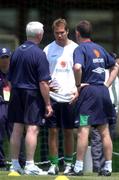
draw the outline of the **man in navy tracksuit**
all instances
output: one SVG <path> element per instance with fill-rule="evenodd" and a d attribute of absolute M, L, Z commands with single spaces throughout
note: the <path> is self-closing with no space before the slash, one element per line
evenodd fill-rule
<path fill-rule="evenodd" d="M 8 81 L 8 76 L 9 64 L 10 60 L 11 52 L 9 48 L 0 48 L 0 168 L 6 168 L 6 157 L 3 146 L 4 144 L 5 137 L 7 134 L 8 141 L 10 138 L 10 136 L 12 132 L 13 126 L 13 124 L 8 121 L 8 105 L 10 93 L 10 87 Z M 24 149 L 23 142 L 21 148 L 20 152 L 19 159 L 21 166 L 23 166 L 25 162 Z M 22 143 L 24 140 L 23 138 Z"/>
<path fill-rule="evenodd" d="M 10 49 L 6 48 L 0 48 L 0 168 L 4 168 L 6 166 L 5 155 L 3 147 L 4 140 L 6 133 L 9 139 L 12 130 L 12 126 L 9 122 L 8 124 L 7 114 L 8 108 L 8 104 L 10 92 L 10 90 L 7 78 L 8 71 L 9 65 L 9 59 L 11 54 Z"/>

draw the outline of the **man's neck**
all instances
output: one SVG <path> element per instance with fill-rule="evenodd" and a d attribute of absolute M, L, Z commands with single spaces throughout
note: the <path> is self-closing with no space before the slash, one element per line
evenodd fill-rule
<path fill-rule="evenodd" d="M 91 42 L 91 39 L 89 38 L 80 38 L 80 43 L 83 42 Z"/>
<path fill-rule="evenodd" d="M 66 39 L 66 41 L 61 43 L 60 43 L 56 41 L 56 45 L 57 44 L 60 46 L 64 47 L 68 45 L 73 41 L 69 39 Z"/>
<path fill-rule="evenodd" d="M 27 41 L 29 41 L 35 44 L 39 44 L 38 40 L 35 38 L 27 38 Z"/>

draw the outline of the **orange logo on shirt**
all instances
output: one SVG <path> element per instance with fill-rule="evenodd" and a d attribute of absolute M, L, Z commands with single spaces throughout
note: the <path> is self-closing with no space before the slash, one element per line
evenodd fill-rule
<path fill-rule="evenodd" d="M 65 61 L 61 61 L 60 64 L 62 68 L 66 67 L 66 62 Z"/>
<path fill-rule="evenodd" d="M 96 57 L 99 58 L 100 56 L 100 52 L 98 50 L 94 49 L 93 51 Z"/>

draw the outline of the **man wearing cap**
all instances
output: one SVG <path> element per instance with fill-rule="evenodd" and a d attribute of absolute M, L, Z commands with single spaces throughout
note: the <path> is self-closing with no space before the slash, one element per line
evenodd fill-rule
<path fill-rule="evenodd" d="M 11 131 L 12 129 L 12 127 L 9 122 L 8 124 L 7 118 L 8 104 L 10 92 L 10 88 L 8 82 L 7 77 L 9 66 L 9 61 L 11 54 L 11 53 L 10 49 L 6 48 L 0 48 L 0 168 L 4 168 L 5 170 L 6 165 L 5 156 L 3 148 L 3 144 L 5 136 L 6 133 L 9 139 Z"/>
<path fill-rule="evenodd" d="M 9 48 L 0 48 L 0 169 L 2 170 L 6 170 L 6 156 L 4 152 L 3 146 L 5 137 L 6 134 L 8 138 L 9 141 L 12 131 L 13 127 L 13 123 L 10 123 L 8 120 L 8 105 L 10 94 L 10 84 L 8 82 L 8 73 L 10 60 L 11 54 L 11 52 Z M 21 166 L 24 166 L 25 161 L 23 141 L 25 140 L 23 138 L 22 141 L 23 142 L 21 147 L 19 157 L 19 161 Z"/>

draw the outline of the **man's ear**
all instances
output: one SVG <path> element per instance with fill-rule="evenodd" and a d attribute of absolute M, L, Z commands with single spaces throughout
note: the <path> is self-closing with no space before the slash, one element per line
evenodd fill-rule
<path fill-rule="evenodd" d="M 80 32 L 76 30 L 75 32 L 77 37 L 79 38 L 80 36 Z"/>
<path fill-rule="evenodd" d="M 67 29 L 67 36 L 69 33 L 69 29 Z"/>
<path fill-rule="evenodd" d="M 35 36 L 41 41 L 43 37 L 43 34 L 39 33 Z"/>

